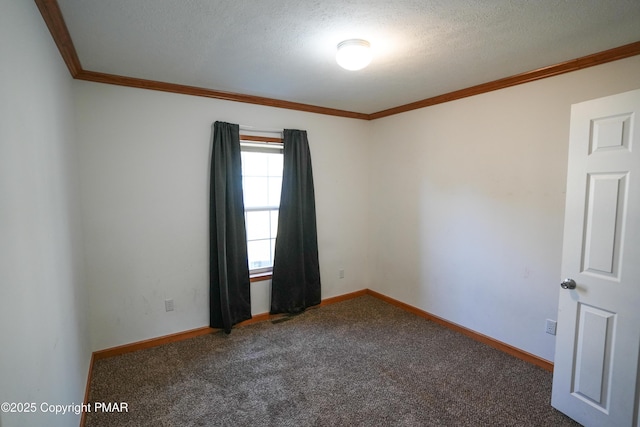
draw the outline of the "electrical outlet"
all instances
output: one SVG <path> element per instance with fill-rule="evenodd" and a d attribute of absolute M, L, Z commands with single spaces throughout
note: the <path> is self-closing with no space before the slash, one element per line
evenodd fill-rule
<path fill-rule="evenodd" d="M 342 279 L 345 277 L 345 271 L 344 269 L 340 269 L 339 272 L 339 278 Z"/>
<path fill-rule="evenodd" d="M 546 322 L 546 330 L 545 330 L 547 334 L 556 335 L 557 322 L 553 320 L 547 319 Z"/>
<path fill-rule="evenodd" d="M 165 302 L 165 309 L 167 312 L 175 310 L 174 309 L 174 300 L 172 299 L 166 299 Z"/>

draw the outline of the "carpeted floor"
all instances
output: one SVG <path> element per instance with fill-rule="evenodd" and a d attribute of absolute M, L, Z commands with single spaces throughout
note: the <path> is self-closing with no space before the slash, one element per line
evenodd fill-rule
<path fill-rule="evenodd" d="M 86 426 L 446 426 L 578 426 L 573 421 L 550 406 L 552 376 L 549 372 L 369 296 L 362 297 L 312 310 L 280 322 L 264 322 L 236 329 L 229 336 L 218 333 L 97 361 L 94 366 L 89 402 L 127 402 L 128 413 L 87 413 Z"/>

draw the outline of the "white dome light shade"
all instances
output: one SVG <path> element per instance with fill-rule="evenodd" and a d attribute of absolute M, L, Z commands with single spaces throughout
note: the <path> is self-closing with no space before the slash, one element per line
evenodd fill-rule
<path fill-rule="evenodd" d="M 359 39 L 349 39 L 351 40 L 346 40 L 338 44 L 337 49 L 336 60 L 339 65 L 345 69 L 354 71 L 359 70 L 365 67 L 370 63 L 371 59 L 370 43 L 368 41 Z"/>

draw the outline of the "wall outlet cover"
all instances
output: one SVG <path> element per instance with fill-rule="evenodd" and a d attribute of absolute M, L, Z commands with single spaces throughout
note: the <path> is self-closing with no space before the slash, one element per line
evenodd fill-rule
<path fill-rule="evenodd" d="M 553 320 L 549 319 L 547 319 L 546 322 L 546 329 L 545 331 L 547 334 L 556 335 L 557 322 Z"/>

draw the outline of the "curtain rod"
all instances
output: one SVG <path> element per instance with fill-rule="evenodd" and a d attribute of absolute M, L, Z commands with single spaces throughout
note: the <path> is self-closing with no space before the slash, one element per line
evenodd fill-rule
<path fill-rule="evenodd" d="M 240 124 L 242 125 L 239 125 L 240 130 L 255 132 L 274 133 L 283 133 L 284 129 L 266 128 L 257 128 L 253 126 L 245 125 Z"/>

